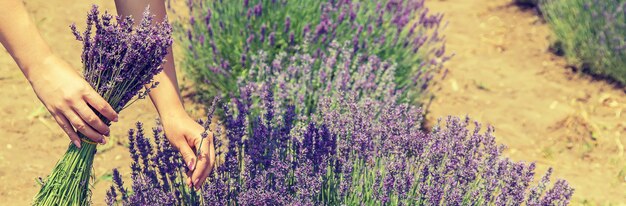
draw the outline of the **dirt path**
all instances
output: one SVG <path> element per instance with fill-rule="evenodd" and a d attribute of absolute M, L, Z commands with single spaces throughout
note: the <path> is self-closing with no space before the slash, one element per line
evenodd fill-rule
<path fill-rule="evenodd" d="M 626 205 L 626 158 L 623 153 L 626 142 L 626 99 L 625 90 L 574 73 L 567 69 L 565 60 L 548 52 L 550 29 L 531 11 L 524 11 L 511 4 L 512 0 L 432 0 L 427 2 L 432 11 L 444 12 L 449 25 L 446 31 L 448 50 L 457 53 L 447 66 L 450 70 L 446 78 L 435 87 L 435 97 L 428 118 L 431 122 L 444 115 L 467 115 L 480 122 L 494 125 L 499 142 L 509 146 L 507 153 L 514 160 L 537 161 L 539 172 L 543 172 L 550 166 L 554 167 L 556 176 L 567 179 L 575 188 L 574 205 L 589 203 L 596 205 Z"/>

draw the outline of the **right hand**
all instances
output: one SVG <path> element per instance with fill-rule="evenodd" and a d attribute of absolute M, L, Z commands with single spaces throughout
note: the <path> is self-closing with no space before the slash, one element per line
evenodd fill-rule
<path fill-rule="evenodd" d="M 89 106 L 93 108 L 109 120 L 117 123 L 118 115 L 110 105 L 66 62 L 56 56 L 53 55 L 42 59 L 39 63 L 33 65 L 28 71 L 37 71 L 26 75 L 33 89 L 40 100 L 45 106 L 52 116 L 63 130 L 69 137 L 73 144 L 80 148 L 82 144 L 77 132 L 81 133 L 93 141 L 104 144 L 106 140 L 104 136 L 109 136 L 110 131 L 108 125 L 103 122 Z"/>

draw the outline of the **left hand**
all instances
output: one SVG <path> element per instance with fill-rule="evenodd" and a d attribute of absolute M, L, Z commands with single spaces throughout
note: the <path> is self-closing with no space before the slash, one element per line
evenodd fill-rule
<path fill-rule="evenodd" d="M 213 140 L 213 134 L 207 130 L 208 136 L 202 140 L 201 134 L 205 131 L 203 127 L 186 114 L 182 114 L 180 115 L 162 116 L 161 118 L 166 136 L 170 142 L 181 154 L 185 163 L 188 168 L 186 183 L 189 187 L 195 187 L 195 189 L 200 189 L 206 179 L 211 172 L 215 162 L 215 150 Z M 198 148 L 200 151 L 198 154 Z"/>

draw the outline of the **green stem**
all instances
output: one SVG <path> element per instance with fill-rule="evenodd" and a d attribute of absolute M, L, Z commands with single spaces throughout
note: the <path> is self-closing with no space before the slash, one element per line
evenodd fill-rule
<path fill-rule="evenodd" d="M 83 142 L 82 147 L 78 149 L 74 144 L 70 144 L 67 151 L 56 165 L 40 190 L 34 199 L 33 205 L 88 205 L 90 201 L 89 192 L 89 186 L 92 167 L 97 145 Z M 78 134 L 82 138 L 86 138 L 83 134 Z"/>

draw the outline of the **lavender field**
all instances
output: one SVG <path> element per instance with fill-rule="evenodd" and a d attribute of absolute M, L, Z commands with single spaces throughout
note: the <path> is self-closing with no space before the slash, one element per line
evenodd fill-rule
<path fill-rule="evenodd" d="M 57 163 L 67 149 L 68 139 L 33 93 L 7 52 L 0 52 L 0 90 L 4 97 L 0 101 L 0 179 L 0 205 L 52 205 L 46 203 L 107 205 L 626 205 L 626 159 L 624 155 L 626 139 L 626 91 L 621 78 L 624 14 L 626 2 L 613 0 L 593 6 L 616 10 L 586 23 L 571 13 L 574 7 L 559 0 L 533 1 L 501 0 L 391 0 L 369 1 L 330 0 L 235 0 L 229 1 L 191 0 L 187 1 L 166 1 L 169 24 L 143 24 L 135 31 L 121 18 L 116 19 L 114 2 L 96 2 L 101 13 L 89 13 L 93 2 L 74 3 L 61 9 L 46 1 L 27 1 L 25 5 L 51 49 L 77 68 L 84 68 L 88 82 L 99 83 L 98 79 L 127 84 L 137 80 L 135 92 L 120 96 L 124 104 L 115 104 L 121 121 L 111 124 L 111 137 L 92 154 L 93 165 L 75 167 L 81 170 L 93 167 L 86 181 L 61 181 L 75 172 L 56 172 Z M 170 34 L 172 39 L 174 61 L 185 109 L 205 129 L 199 147 L 209 145 L 215 156 L 215 164 L 203 184 L 196 184 L 186 176 L 194 169 L 169 138 L 156 110 L 149 100 L 134 101 L 143 83 L 158 89 L 158 84 L 148 80 L 159 71 Z M 114 78 L 100 64 L 118 65 L 121 72 L 142 71 L 142 80 Z M 54 189 L 61 185 L 75 185 L 89 187 L 80 194 L 73 190 Z M 567 26 L 576 22 L 602 32 L 586 32 Z M 89 203 L 72 203 L 60 196 L 79 197 L 84 195 Z M 117 91 L 114 84 L 96 84 L 96 88 L 106 94 L 107 89 Z M 94 24 L 91 42 L 83 33 L 88 24 Z M 126 48 L 155 54 L 133 56 Z M 110 51 L 97 58 L 89 58 L 101 51 Z M 575 33 L 589 38 L 573 37 Z"/>

